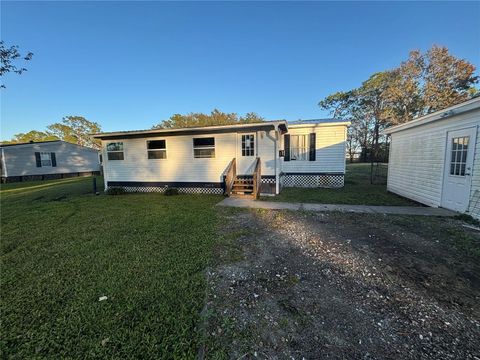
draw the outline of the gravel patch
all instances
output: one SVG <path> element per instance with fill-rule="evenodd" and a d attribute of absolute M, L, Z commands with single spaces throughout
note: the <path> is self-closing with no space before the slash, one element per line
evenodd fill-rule
<path fill-rule="evenodd" d="M 480 271 L 477 259 L 470 258 L 452 245 L 443 227 L 463 228 L 454 219 L 415 218 L 362 214 L 317 213 L 264 210 L 245 210 L 219 209 L 225 220 L 220 231 L 223 235 L 237 234 L 233 243 L 242 253 L 242 258 L 210 269 L 208 276 L 206 358 L 314 359 L 325 358 L 406 359 L 480 359 L 479 339 L 480 335 Z"/>

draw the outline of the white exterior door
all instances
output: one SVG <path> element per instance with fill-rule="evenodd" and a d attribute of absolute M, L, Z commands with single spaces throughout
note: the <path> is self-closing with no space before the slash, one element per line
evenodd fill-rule
<path fill-rule="evenodd" d="M 476 135 L 476 128 L 472 127 L 466 129 L 451 131 L 447 133 L 447 141 L 445 161 L 443 186 L 441 206 L 455 211 L 464 212 L 468 209 L 470 193 L 471 181 Z"/>
<path fill-rule="evenodd" d="M 254 161 L 256 157 L 257 151 L 257 145 L 255 133 L 241 133 L 237 135 L 237 155 L 236 159 L 237 163 L 237 175 L 252 175 L 254 170 Z"/>

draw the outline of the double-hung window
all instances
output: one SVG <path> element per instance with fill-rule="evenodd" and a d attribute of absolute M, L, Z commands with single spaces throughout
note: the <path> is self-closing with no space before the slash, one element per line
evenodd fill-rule
<path fill-rule="evenodd" d="M 242 143 L 242 156 L 254 156 L 255 154 L 254 141 L 254 137 L 253 133 L 248 135 L 242 135 L 241 139 Z"/>
<path fill-rule="evenodd" d="M 194 138 L 193 141 L 194 158 L 214 158 L 215 156 L 215 140 L 212 136 L 207 138 Z"/>
<path fill-rule="evenodd" d="M 40 152 L 40 156 L 41 166 L 44 167 L 50 167 L 52 166 L 52 162 L 51 153 L 49 152 Z"/>
<path fill-rule="evenodd" d="M 147 145 L 148 159 L 165 159 L 167 158 L 166 151 L 166 140 L 149 140 L 151 141 L 147 141 Z"/>
<path fill-rule="evenodd" d="M 107 156 L 108 160 L 124 160 L 124 153 L 123 142 L 112 142 L 107 144 L 106 148 L 107 152 Z"/>
<path fill-rule="evenodd" d="M 309 161 L 309 135 L 290 135 L 290 160 L 305 161 Z"/>

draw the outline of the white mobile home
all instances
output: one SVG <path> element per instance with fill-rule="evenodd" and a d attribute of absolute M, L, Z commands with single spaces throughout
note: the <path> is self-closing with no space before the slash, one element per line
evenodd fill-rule
<path fill-rule="evenodd" d="M 52 179 L 66 177 L 88 175 L 99 173 L 100 169 L 99 159 L 97 150 L 58 140 L 51 141 L 9 144 L 0 145 L 0 152 L 1 176 L 2 182 L 13 182 L 18 181 Z"/>
<path fill-rule="evenodd" d="M 389 191 L 433 207 L 442 207 L 471 215 L 480 218 L 480 98 L 476 98 L 468 101 L 422 117 L 407 123 L 389 128 L 384 132 L 391 136 L 387 187 Z"/>
<path fill-rule="evenodd" d="M 93 135 L 102 141 L 102 153 L 104 161 L 104 173 L 106 187 L 122 187 L 129 191 L 164 191 L 166 187 L 176 187 L 182 192 L 192 192 L 226 194 L 278 194 L 282 186 L 337 187 L 343 186 L 345 169 L 345 152 L 346 126 L 350 123 L 336 119 L 291 122 L 274 121 L 246 124 L 173 129 L 160 129 L 104 133 Z"/>

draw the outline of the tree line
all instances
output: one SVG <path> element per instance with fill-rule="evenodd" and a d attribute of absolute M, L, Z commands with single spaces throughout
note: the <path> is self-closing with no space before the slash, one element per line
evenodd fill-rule
<path fill-rule="evenodd" d="M 59 122 L 48 125 L 44 131 L 34 130 L 24 133 L 15 134 L 11 140 L 3 142 L 5 144 L 14 143 L 38 142 L 42 141 L 61 140 L 80 145 L 95 148 L 100 148 L 100 141 L 96 139 L 91 139 L 91 134 L 101 132 L 101 125 L 95 122 L 90 121 L 81 116 L 66 116 Z M 252 123 L 264 121 L 264 119 L 255 113 L 251 112 L 243 116 L 233 113 L 226 113 L 214 108 L 209 114 L 200 113 L 176 114 L 172 115 L 169 119 L 162 121 L 152 127 L 154 129 L 192 127 L 199 127 L 217 125 L 227 125 L 245 123 Z"/>
<path fill-rule="evenodd" d="M 354 154 L 360 150 L 361 154 L 361 160 L 382 160 L 386 153 L 386 139 L 380 134 L 385 128 L 410 121 L 417 117 L 455 105 L 478 95 L 479 91 L 474 85 L 478 83 L 479 77 L 475 75 L 475 66 L 467 61 L 453 56 L 446 47 L 434 46 L 424 53 L 418 50 L 411 51 L 408 58 L 394 69 L 375 73 L 366 80 L 357 88 L 346 91 L 342 91 L 331 94 L 319 102 L 320 108 L 327 110 L 335 117 L 347 119 L 352 123 L 348 131 L 347 150 L 352 162 Z"/>
<path fill-rule="evenodd" d="M 375 160 L 383 160 L 388 152 L 386 140 L 381 134 L 385 128 L 410 121 L 417 117 L 454 105 L 479 95 L 479 91 L 475 86 L 479 80 L 479 76 L 475 75 L 475 66 L 466 60 L 457 58 L 445 47 L 435 46 L 423 53 L 419 50 L 411 51 L 408 58 L 395 68 L 373 74 L 357 88 L 334 93 L 321 100 L 318 105 L 321 109 L 330 111 L 333 117 L 351 121 L 347 138 L 347 151 L 351 161 L 356 153 L 360 152 L 362 161 Z M 55 140 L 59 139 L 85 146 L 99 148 L 99 141 L 91 139 L 90 134 L 100 132 L 101 126 L 80 116 L 65 116 L 61 122 L 49 125 L 45 131 L 34 130 L 17 134 L 8 142 L 21 142 Z M 196 127 L 242 123 L 264 122 L 264 118 L 253 112 L 240 116 L 236 113 L 226 113 L 214 108 L 209 114 L 199 113 L 175 114 L 153 126 L 152 129 L 169 128 Z M 34 55 L 30 52 L 22 56 L 16 46 L 8 47 L 0 40 L 0 55 L 1 61 L 0 78 L 10 72 L 20 74 L 27 70 L 23 67 L 15 64 L 18 60 L 30 61 Z"/>

